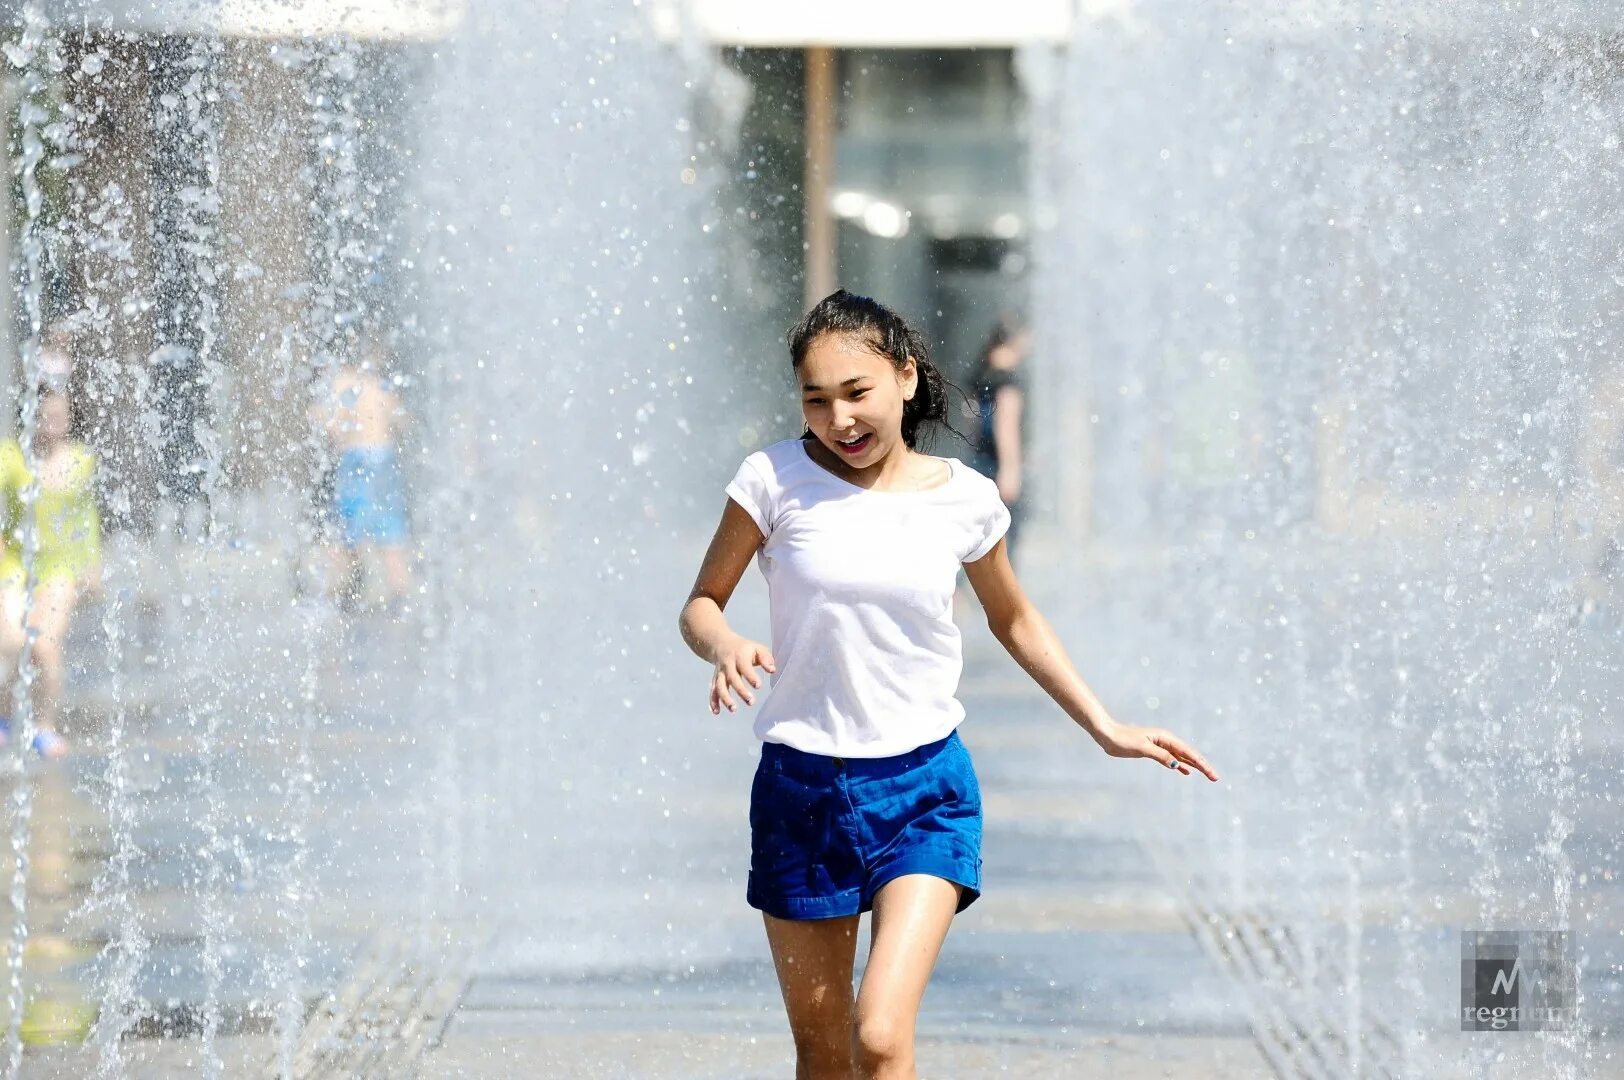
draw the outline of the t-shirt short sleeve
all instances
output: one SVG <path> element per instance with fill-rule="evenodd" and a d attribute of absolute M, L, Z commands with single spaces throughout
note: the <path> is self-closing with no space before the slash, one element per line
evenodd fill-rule
<path fill-rule="evenodd" d="M 971 530 L 972 547 L 960 556 L 961 563 L 974 562 L 987 554 L 1007 532 L 1011 521 L 1009 511 L 997 493 L 996 487 L 989 481 L 986 485 L 987 497 L 981 501 L 985 512 L 980 514 L 975 529 Z"/>
<path fill-rule="evenodd" d="M 768 463 L 764 454 L 758 452 L 747 457 L 725 489 L 728 496 L 749 514 L 764 537 L 770 535 L 775 514 L 773 487 L 767 476 Z"/>
<path fill-rule="evenodd" d="M 1024 390 L 1024 384 L 1021 373 L 1017 370 L 1003 369 L 990 369 L 981 377 L 980 385 L 989 395 L 995 397 L 998 390 L 1007 387 L 1012 387 L 1018 390 Z"/>

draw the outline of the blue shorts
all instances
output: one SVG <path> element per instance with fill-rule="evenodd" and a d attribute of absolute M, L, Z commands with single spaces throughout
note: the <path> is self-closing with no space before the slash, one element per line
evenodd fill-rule
<path fill-rule="evenodd" d="M 336 467 L 334 479 L 335 501 L 342 527 L 344 544 L 351 548 L 367 542 L 393 547 L 404 543 L 407 533 L 404 485 L 398 459 L 393 449 L 388 447 L 354 447 L 343 452 Z"/>
<path fill-rule="evenodd" d="M 871 909 L 877 890 L 904 874 L 929 874 L 964 886 L 957 909 L 964 910 L 980 895 L 982 818 L 980 791 L 969 753 L 956 733 L 895 757 L 871 759 L 840 758 L 806 753 L 782 744 L 765 743 L 750 795 L 752 847 L 747 893 L 749 905 L 781 919 L 803 920 L 852 916 Z"/>

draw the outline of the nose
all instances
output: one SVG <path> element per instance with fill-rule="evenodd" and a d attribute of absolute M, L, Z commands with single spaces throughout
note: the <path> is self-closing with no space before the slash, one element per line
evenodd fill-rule
<path fill-rule="evenodd" d="M 840 430 L 852 426 L 853 418 L 848 407 L 836 402 L 832 408 L 831 416 L 833 428 Z"/>

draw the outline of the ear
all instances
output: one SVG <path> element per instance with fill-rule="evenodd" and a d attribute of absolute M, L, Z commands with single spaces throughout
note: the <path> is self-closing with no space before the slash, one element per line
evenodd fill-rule
<path fill-rule="evenodd" d="M 898 378 L 903 392 L 904 401 L 912 400 L 917 390 L 918 382 L 918 365 L 911 356 L 905 359 L 903 370 L 899 372 Z"/>

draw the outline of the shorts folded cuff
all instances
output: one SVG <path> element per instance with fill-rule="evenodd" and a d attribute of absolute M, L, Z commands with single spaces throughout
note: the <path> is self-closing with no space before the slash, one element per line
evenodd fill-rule
<path fill-rule="evenodd" d="M 862 905 L 860 891 L 854 890 L 827 897 L 777 897 L 763 896 L 751 888 L 747 893 L 747 901 L 750 906 L 776 918 L 799 921 L 835 918 L 857 915 L 866 908 Z"/>
<path fill-rule="evenodd" d="M 882 870 L 875 873 L 870 882 L 870 892 L 862 905 L 862 910 L 870 910 L 873 897 L 885 885 L 899 877 L 912 874 L 924 874 L 940 878 L 961 886 L 963 891 L 956 911 L 962 912 L 980 896 L 980 860 L 932 854 L 911 856 L 891 862 Z"/>

